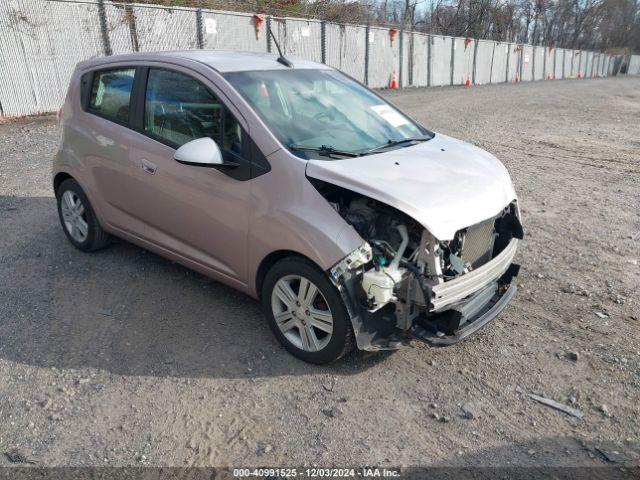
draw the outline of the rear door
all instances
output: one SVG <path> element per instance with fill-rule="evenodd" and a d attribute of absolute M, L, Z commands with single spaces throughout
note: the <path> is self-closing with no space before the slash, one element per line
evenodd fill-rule
<path fill-rule="evenodd" d="M 140 170 L 130 161 L 129 146 L 133 116 L 133 92 L 136 75 L 136 67 L 129 65 L 104 68 L 86 73 L 82 76 L 82 100 L 85 113 L 81 122 L 76 122 L 74 129 L 68 133 L 77 137 L 67 142 L 78 149 L 77 155 L 83 158 L 84 168 L 82 182 L 94 206 L 99 210 L 101 219 L 113 229 L 127 232 L 139 237 L 144 237 L 144 221 L 138 218 L 133 208 L 136 202 L 136 195 L 145 179 Z"/>
<path fill-rule="evenodd" d="M 246 279 L 247 257 L 248 214 L 250 197 L 250 166 L 251 146 L 245 122 L 235 110 L 221 100 L 221 96 L 209 80 L 187 69 L 174 66 L 170 68 L 145 67 L 141 75 L 141 85 L 137 91 L 136 134 L 131 138 L 129 159 L 146 177 L 136 194 L 135 217 L 144 219 L 149 239 L 170 253 L 213 270 L 224 278 L 244 284 Z M 188 141 L 210 136 L 219 146 L 225 159 L 239 164 L 237 168 L 210 168 L 180 164 L 174 160 L 175 150 Z"/>

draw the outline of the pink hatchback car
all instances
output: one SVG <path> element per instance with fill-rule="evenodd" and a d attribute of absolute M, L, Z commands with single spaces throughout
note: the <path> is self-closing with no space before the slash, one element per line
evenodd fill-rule
<path fill-rule="evenodd" d="M 397 349 L 414 337 L 438 346 L 454 344 L 492 320 L 503 310 L 516 291 L 511 282 L 519 267 L 512 262 L 523 233 L 515 192 L 506 169 L 492 155 L 464 142 L 430 132 L 363 85 L 327 65 L 256 53 L 192 51 L 112 56 L 78 64 L 60 115 L 62 140 L 54 161 L 53 182 L 62 226 L 71 244 L 86 252 L 107 246 L 110 234 L 121 237 L 260 299 L 271 328 L 281 343 L 298 358 L 318 364 L 336 360 L 355 346 L 366 351 Z"/>

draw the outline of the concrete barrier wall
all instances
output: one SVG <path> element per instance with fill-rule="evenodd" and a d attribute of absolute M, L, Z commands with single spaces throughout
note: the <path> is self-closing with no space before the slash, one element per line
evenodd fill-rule
<path fill-rule="evenodd" d="M 113 3 L 108 0 L 0 0 L 0 115 L 23 115 L 54 111 L 62 104 L 70 76 L 77 62 L 96 56 L 144 51 L 191 49 L 234 50 L 260 52 L 277 51 L 267 38 L 270 27 L 286 55 L 326 63 L 375 88 L 389 88 L 394 80 L 398 87 L 481 84 L 537 80 L 548 78 L 589 77 L 616 74 L 623 61 L 622 56 L 612 60 L 608 55 L 544 47 L 405 32 L 385 27 L 346 25 L 296 18 L 257 17 L 252 14 L 154 5 Z M 626 56 L 624 62 L 629 74 L 640 74 L 640 56 Z"/>

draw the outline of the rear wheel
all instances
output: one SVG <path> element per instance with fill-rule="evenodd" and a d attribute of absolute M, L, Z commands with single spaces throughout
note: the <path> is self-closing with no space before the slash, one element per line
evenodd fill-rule
<path fill-rule="evenodd" d="M 79 184 L 73 179 L 67 179 L 61 183 L 56 193 L 57 202 L 60 221 L 64 231 L 70 242 L 77 248 L 85 252 L 94 251 L 104 247 L 108 244 L 109 238 L 108 234 L 104 232 L 100 225 L 88 199 Z"/>
<path fill-rule="evenodd" d="M 318 364 L 326 364 L 338 359 L 350 351 L 353 344 L 353 331 L 348 313 L 338 290 L 329 280 L 326 275 L 309 262 L 299 257 L 289 257 L 275 264 L 267 274 L 263 285 L 262 296 L 263 308 L 271 329 L 282 345 L 292 354 L 305 361 Z"/>

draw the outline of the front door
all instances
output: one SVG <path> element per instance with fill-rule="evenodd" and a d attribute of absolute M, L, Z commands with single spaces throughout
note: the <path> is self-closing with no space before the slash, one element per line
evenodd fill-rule
<path fill-rule="evenodd" d="M 206 80 L 188 72 L 161 68 L 145 68 L 141 71 L 145 88 L 140 111 L 140 131 L 134 135 L 130 147 L 130 159 L 145 174 L 146 180 L 137 195 L 136 204 L 137 216 L 146 222 L 146 237 L 163 249 L 213 270 L 226 279 L 245 284 L 247 272 L 247 244 L 250 192 L 250 146 L 246 130 L 236 117 L 204 83 Z M 174 160 L 175 150 L 185 143 L 203 137 L 210 137 L 218 144 L 226 160 L 240 164 L 234 168 L 221 167 L 211 168 L 181 164 Z"/>

